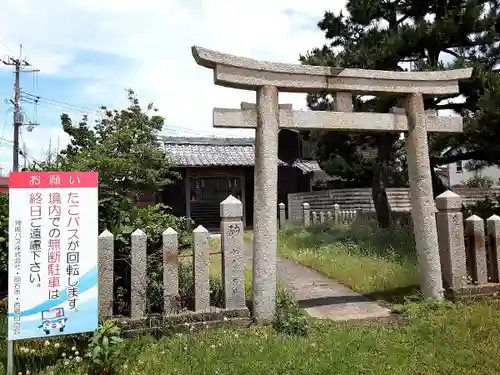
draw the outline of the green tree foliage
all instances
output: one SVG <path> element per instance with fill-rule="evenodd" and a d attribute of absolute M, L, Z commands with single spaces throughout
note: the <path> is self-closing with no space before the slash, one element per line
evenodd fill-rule
<path fill-rule="evenodd" d="M 465 160 L 481 160 L 488 164 L 497 164 L 500 160 L 500 146 L 493 144 L 499 136 L 498 111 L 500 96 L 499 78 L 495 69 L 498 62 L 499 21 L 497 1 L 465 0 L 349 0 L 346 6 L 347 12 L 336 14 L 327 11 L 318 26 L 324 32 L 328 44 L 312 50 L 299 58 L 304 64 L 401 71 L 408 69 L 401 63 L 412 63 L 412 70 L 440 70 L 464 67 L 474 67 L 473 79 L 459 84 L 460 93 L 465 99 L 462 103 L 450 102 L 451 97 L 441 98 L 426 97 L 425 104 L 426 109 L 453 110 L 465 117 L 465 132 L 457 137 L 431 135 L 430 139 L 431 153 L 431 164 L 436 165 Z M 366 169 L 373 169 L 373 196 L 380 224 L 386 227 L 389 207 L 385 199 L 385 188 L 390 182 L 390 171 L 394 168 L 391 164 L 395 157 L 397 137 L 392 134 L 373 134 L 367 133 L 346 136 L 339 133 L 320 134 L 317 141 L 328 144 L 335 143 L 334 149 L 341 150 L 346 142 L 373 146 L 378 151 L 374 163 L 365 162 Z M 387 112 L 393 105 L 401 105 L 395 97 L 381 97 L 363 99 L 356 97 L 354 102 L 356 111 L 368 111 Z M 309 96 L 308 103 L 312 109 L 329 110 L 333 101 L 326 92 Z M 348 161 L 359 157 L 353 149 L 348 147 L 348 153 L 337 156 Z M 433 172 L 434 194 L 439 194 L 444 188 Z M 332 156 L 327 147 L 319 148 L 328 151 L 317 155 L 325 162 Z"/>
<path fill-rule="evenodd" d="M 121 225 L 123 211 L 131 208 L 131 204 L 145 194 L 155 193 L 163 186 L 171 182 L 179 176 L 171 170 L 170 164 L 160 147 L 158 136 L 163 126 L 164 118 L 153 113 L 157 110 L 150 103 L 144 111 L 134 91 L 128 90 L 129 107 L 121 110 L 102 107 L 102 117 L 92 128 L 86 115 L 75 127 L 68 114 L 61 114 L 62 129 L 71 137 L 68 146 L 53 158 L 49 156 L 46 160 L 33 166 L 35 169 L 44 170 L 73 171 L 99 171 L 99 200 L 100 230 L 108 229 L 115 233 Z"/>
<path fill-rule="evenodd" d="M 62 114 L 61 121 L 63 129 L 71 138 L 67 147 L 56 155 L 49 154 L 44 161 L 31 166 L 34 170 L 53 171 L 99 171 L 99 231 L 107 229 L 115 235 L 115 264 L 116 306 L 119 314 L 126 314 L 128 310 L 129 280 L 127 276 L 130 265 L 130 236 L 134 230 L 139 228 L 148 234 L 148 247 L 149 271 L 153 276 L 148 280 L 150 289 L 148 293 L 150 310 L 160 307 L 162 266 L 161 233 L 170 226 L 180 234 L 180 244 L 187 244 L 192 240 L 188 232 L 190 221 L 186 218 L 178 218 L 170 213 L 168 207 L 159 204 L 147 207 L 138 207 L 137 200 L 144 194 L 155 193 L 180 176 L 173 170 L 161 147 L 158 137 L 165 119 L 155 114 L 156 110 L 151 103 L 144 109 L 133 91 L 128 90 L 129 107 L 125 109 L 108 109 L 102 106 L 102 117 L 92 127 L 86 116 L 75 126 L 68 114 Z"/>

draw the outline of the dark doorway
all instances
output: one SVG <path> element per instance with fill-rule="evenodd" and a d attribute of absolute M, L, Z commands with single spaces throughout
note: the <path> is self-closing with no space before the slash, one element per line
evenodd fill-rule
<path fill-rule="evenodd" d="M 213 177 L 190 177 L 190 204 L 191 218 L 195 221 L 196 225 L 202 225 L 209 230 L 218 229 L 220 225 L 220 203 L 230 195 L 242 200 L 242 177 L 231 177 L 215 176 Z"/>

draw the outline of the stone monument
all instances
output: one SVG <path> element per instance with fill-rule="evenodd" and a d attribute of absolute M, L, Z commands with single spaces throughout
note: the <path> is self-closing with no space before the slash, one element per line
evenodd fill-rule
<path fill-rule="evenodd" d="M 253 310 L 256 321 L 264 322 L 272 319 L 275 311 L 276 281 L 278 133 L 280 128 L 301 130 L 318 129 L 334 131 L 360 131 L 407 132 L 407 153 L 414 232 L 421 273 L 421 290 L 426 297 L 443 299 L 443 290 L 435 215 L 436 207 L 433 199 L 427 136 L 427 132 L 462 132 L 462 117 L 442 117 L 424 112 L 423 96 L 446 96 L 459 93 L 458 81 L 470 78 L 472 69 L 425 72 L 401 72 L 323 67 L 267 62 L 231 55 L 193 46 L 192 53 L 197 64 L 213 70 L 215 85 L 256 91 L 256 104 L 242 103 L 241 109 L 213 108 L 213 126 L 220 128 L 256 128 L 255 152 L 253 282 Z M 336 111 L 294 111 L 289 104 L 278 104 L 279 91 L 305 93 L 330 91 L 335 99 Z M 405 108 L 396 108 L 390 113 L 353 113 L 352 94 L 380 95 L 389 94 L 405 98 Z"/>

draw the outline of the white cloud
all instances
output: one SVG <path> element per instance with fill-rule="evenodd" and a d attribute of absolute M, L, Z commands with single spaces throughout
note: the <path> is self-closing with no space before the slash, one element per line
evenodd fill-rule
<path fill-rule="evenodd" d="M 87 79 L 88 83 L 76 89 L 84 96 L 91 97 L 96 103 L 114 105 L 124 102 L 124 88 L 134 88 L 145 102 L 153 100 L 166 119 L 167 126 L 174 128 L 186 128 L 203 133 L 214 133 L 211 122 L 212 107 L 238 107 L 241 101 L 255 101 L 255 93 L 218 87 L 214 85 L 211 71 L 196 65 L 189 49 L 194 44 L 228 53 L 259 59 L 296 63 L 300 54 L 324 43 L 323 33 L 315 26 L 326 10 L 339 11 L 345 4 L 344 0 L 317 0 L 310 2 L 299 0 L 189 0 L 146 0 L 139 2 L 111 0 L 54 0 L 49 3 L 35 0 L 1 0 L 0 5 L 0 39 L 13 48 L 21 42 L 31 62 L 44 74 Z M 126 67 L 79 61 L 81 52 L 87 50 L 115 55 L 127 60 Z M 305 108 L 304 95 L 282 94 L 279 101 L 293 103 L 295 108 Z M 39 128 L 26 137 L 36 139 L 36 143 L 46 143 L 48 134 L 42 134 Z M 6 50 L 0 43 L 0 55 L 13 52 Z"/>

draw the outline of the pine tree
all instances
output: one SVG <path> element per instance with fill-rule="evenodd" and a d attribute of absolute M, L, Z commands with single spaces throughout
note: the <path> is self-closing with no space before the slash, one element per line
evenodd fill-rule
<path fill-rule="evenodd" d="M 425 109 L 452 110 L 465 117 L 465 133 L 455 136 L 430 136 L 432 166 L 463 160 L 475 160 L 477 165 L 500 164 L 500 147 L 494 139 L 500 135 L 499 123 L 500 83 L 496 69 L 500 55 L 498 42 L 500 37 L 499 1 L 463 0 L 450 0 L 446 1 L 430 0 L 349 0 L 346 6 L 347 12 L 336 15 L 327 11 L 318 25 L 325 34 L 328 44 L 312 50 L 299 58 L 305 64 L 401 71 L 409 69 L 423 71 L 470 67 L 475 67 L 472 80 L 460 83 L 460 95 L 466 99 L 459 104 L 453 97 L 425 98 Z M 327 162 L 336 151 L 341 151 L 346 143 L 376 147 L 377 155 L 372 164 L 366 163 L 372 170 L 372 193 L 379 223 L 383 227 L 390 226 L 390 209 L 384 189 L 391 183 L 391 176 L 396 174 L 392 161 L 398 151 L 397 136 L 393 134 L 350 134 L 346 136 L 340 133 L 317 134 L 319 146 L 318 156 L 329 173 L 338 173 L 337 163 Z M 358 96 L 355 100 L 355 110 L 385 112 L 398 103 L 395 98 L 381 97 L 363 101 Z M 315 94 L 308 97 L 308 103 L 311 109 L 328 110 L 332 106 L 327 94 Z M 359 150 L 351 147 L 348 153 L 334 156 L 348 162 L 359 158 Z M 441 193 L 444 188 L 431 167 L 435 195 Z"/>

